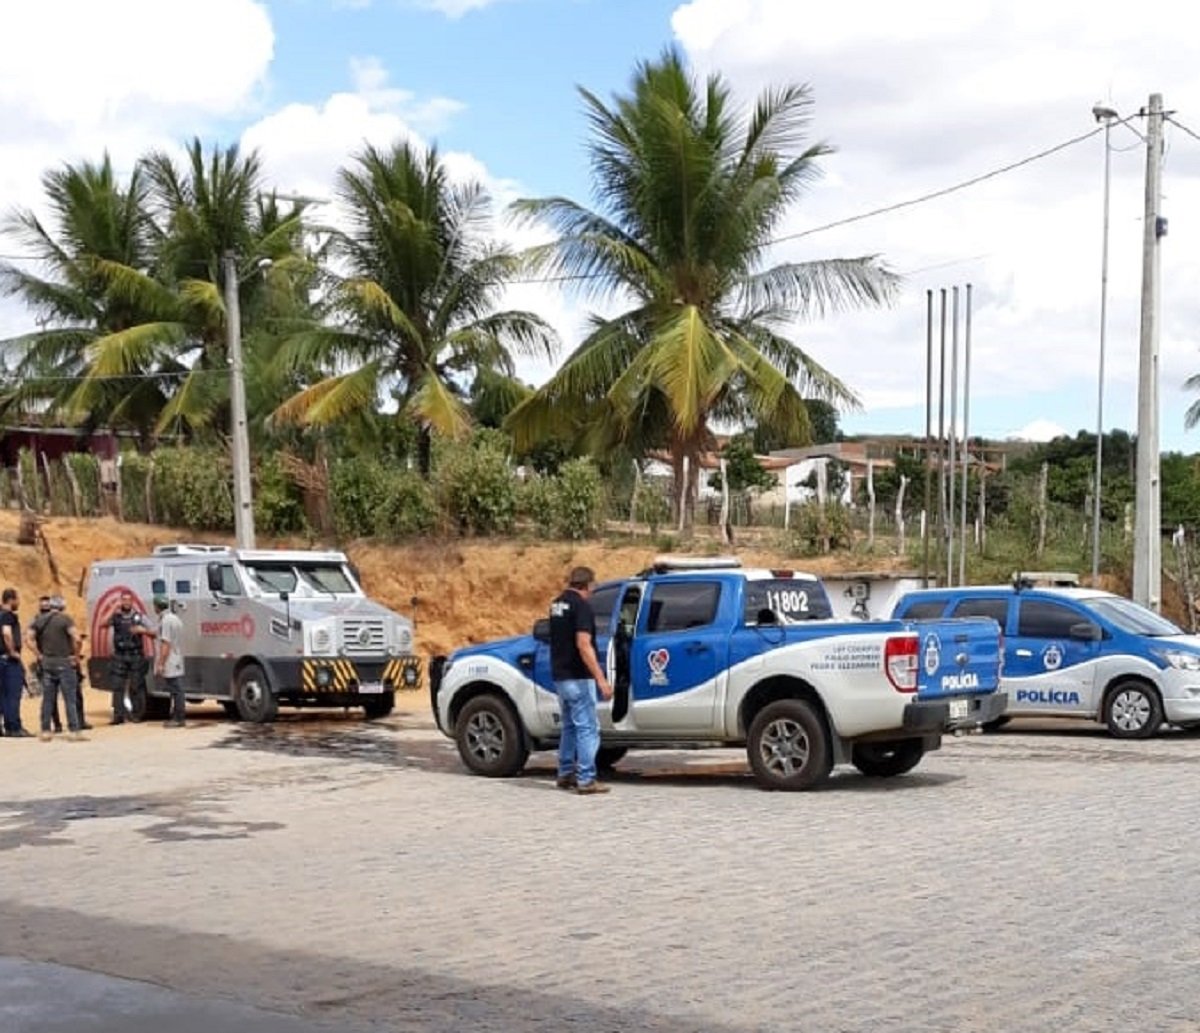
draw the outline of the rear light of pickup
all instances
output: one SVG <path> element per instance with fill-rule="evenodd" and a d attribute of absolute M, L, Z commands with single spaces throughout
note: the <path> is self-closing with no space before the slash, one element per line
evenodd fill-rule
<path fill-rule="evenodd" d="M 914 634 L 889 637 L 884 645 L 884 667 L 888 680 L 896 691 L 903 693 L 912 693 L 918 690 L 919 638 Z"/>

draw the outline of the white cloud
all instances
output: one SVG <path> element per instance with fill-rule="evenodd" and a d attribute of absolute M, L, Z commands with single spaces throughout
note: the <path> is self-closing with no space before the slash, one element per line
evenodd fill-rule
<path fill-rule="evenodd" d="M 490 6 L 500 0 L 417 0 L 418 6 L 439 12 L 453 19 L 461 17 L 467 13 Z"/>
<path fill-rule="evenodd" d="M 840 150 L 822 162 L 826 173 L 780 232 L 800 231 L 953 184 L 1089 130 L 1096 99 L 1109 98 L 1123 114 L 1132 114 L 1157 90 L 1185 123 L 1200 129 L 1200 72 L 1190 40 L 1174 18 L 1152 16 L 1169 6 L 1152 0 L 1135 20 L 1113 0 L 984 0 L 972 4 L 935 0 L 909 5 L 869 2 L 851 19 L 839 8 L 806 6 L 802 18 L 792 0 L 691 0 L 675 9 L 674 34 L 700 73 L 720 69 L 743 99 L 769 84 L 806 80 L 814 89 L 813 138 L 831 140 Z M 1074 427 L 1094 426 L 1099 313 L 1103 145 L 1099 136 L 1035 164 L 940 200 L 782 244 L 777 258 L 800 259 L 880 252 L 895 269 L 909 272 L 904 293 L 893 311 L 851 314 L 801 328 L 797 338 L 860 391 L 871 411 L 846 426 L 916 430 L 924 421 L 925 289 L 974 282 L 973 424 L 996 433 L 1037 416 Z M 1192 286 L 1200 276 L 1200 239 L 1181 230 L 1200 221 L 1200 144 L 1169 127 L 1164 207 L 1173 231 L 1163 244 L 1162 415 L 1164 445 L 1196 449 L 1200 444 L 1183 434 L 1183 378 L 1200 368 L 1200 312 Z M 1129 130 L 1115 129 L 1113 162 L 1106 425 L 1133 428 L 1139 314 L 1143 149 Z"/>
<path fill-rule="evenodd" d="M 1005 435 L 1005 439 L 1011 441 L 1046 442 L 1062 436 L 1066 436 L 1068 432 L 1064 428 L 1050 420 L 1038 419 L 1017 430 Z"/>

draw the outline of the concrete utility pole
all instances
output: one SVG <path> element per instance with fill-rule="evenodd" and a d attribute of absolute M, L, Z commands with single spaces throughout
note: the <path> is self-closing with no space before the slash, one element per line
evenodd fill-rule
<path fill-rule="evenodd" d="M 231 376 L 232 455 L 233 467 L 235 533 L 237 546 L 244 549 L 254 549 L 255 535 L 243 361 L 237 267 L 235 257 L 228 252 L 223 257 L 224 286 L 227 328 L 227 339 Z"/>
<path fill-rule="evenodd" d="M 1160 216 L 1163 141 L 1163 98 L 1158 93 L 1150 95 L 1147 113 L 1147 143 L 1138 395 L 1135 541 L 1134 547 L 1133 600 L 1158 612 L 1161 607 L 1161 517 L 1158 389 L 1159 371 L 1160 242 L 1166 231 L 1166 221 Z"/>

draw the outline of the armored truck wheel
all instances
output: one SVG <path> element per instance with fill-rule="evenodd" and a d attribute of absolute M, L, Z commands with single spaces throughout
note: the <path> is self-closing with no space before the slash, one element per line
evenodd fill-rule
<path fill-rule="evenodd" d="M 231 721 L 241 721 L 241 714 L 236 700 L 224 700 L 221 704 L 226 715 Z"/>
<path fill-rule="evenodd" d="M 455 737 L 459 753 L 465 765 L 474 773 L 490 777 L 512 777 L 522 770 L 528 758 L 528 750 L 517 719 L 506 702 L 496 695 L 489 694 L 476 697 L 465 705 L 455 725 Z"/>
<path fill-rule="evenodd" d="M 395 703 L 394 694 L 389 692 L 376 697 L 364 700 L 363 709 L 367 720 L 376 720 L 386 717 L 392 713 Z"/>
<path fill-rule="evenodd" d="M 913 769 L 924 756 L 924 745 L 920 739 L 905 739 L 891 741 L 859 743 L 854 745 L 852 752 L 852 763 L 864 775 L 875 777 L 892 777 L 903 774 Z"/>
<path fill-rule="evenodd" d="M 764 788 L 776 790 L 802 790 L 814 787 L 826 779 L 832 767 L 832 757 L 829 740 L 823 721 L 812 705 L 802 700 L 784 699 L 765 706 L 752 721 L 747 739 L 748 759 L 754 774 Z"/>
<path fill-rule="evenodd" d="M 239 714 L 243 720 L 254 723 L 271 723 L 277 715 L 278 701 L 271 692 L 265 673 L 256 664 L 250 664 L 240 670 L 236 677 L 235 697 Z"/>
<path fill-rule="evenodd" d="M 1155 735 L 1163 720 L 1162 704 L 1156 691 L 1140 681 L 1129 680 L 1121 682 L 1112 688 L 1106 698 L 1103 717 L 1111 735 L 1117 738 L 1130 739 L 1148 738 Z"/>

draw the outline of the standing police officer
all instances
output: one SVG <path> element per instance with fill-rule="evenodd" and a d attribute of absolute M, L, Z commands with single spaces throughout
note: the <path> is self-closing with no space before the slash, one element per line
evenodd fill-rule
<path fill-rule="evenodd" d="M 76 702 L 77 683 L 76 674 L 81 648 L 81 639 L 72 619 L 65 612 L 65 602 L 60 596 L 50 599 L 50 614 L 42 624 L 36 641 L 37 657 L 42 670 L 41 739 L 45 743 L 52 739 L 51 725 L 57 705 L 57 696 L 61 690 L 66 712 L 69 741 L 83 741 L 85 737 L 81 733 L 81 721 Z"/>
<path fill-rule="evenodd" d="M 141 613 L 134 610 L 132 593 L 124 590 L 119 597 L 119 608 L 110 619 L 112 655 L 109 671 L 109 684 L 112 691 L 113 725 L 123 724 L 126 719 L 126 699 L 130 710 L 137 712 L 133 701 L 144 698 L 147 666 L 143 643 L 147 637 L 153 638 L 154 634 Z"/>

